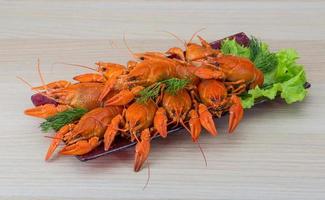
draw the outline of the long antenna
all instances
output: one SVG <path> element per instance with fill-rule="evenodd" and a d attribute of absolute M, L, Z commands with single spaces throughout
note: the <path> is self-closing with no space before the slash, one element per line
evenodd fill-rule
<path fill-rule="evenodd" d="M 20 80 L 31 88 L 33 88 L 33 86 L 27 81 L 21 77 L 20 76 L 16 76 L 16 78 Z"/>
<path fill-rule="evenodd" d="M 148 160 L 146 161 L 148 168 L 148 173 L 146 182 L 143 188 L 144 191 L 147 187 L 149 183 L 150 177 L 150 165 Z"/>
<path fill-rule="evenodd" d="M 198 141 L 194 142 L 197 143 L 199 149 L 202 155 L 205 162 L 206 167 L 207 165 L 207 160 L 204 152 L 199 142 Z M 191 131 L 189 129 L 184 123 L 182 119 L 180 119 L 180 122 L 190 135 L 191 135 Z"/>
<path fill-rule="evenodd" d="M 204 159 L 206 167 L 208 165 L 207 162 L 207 160 L 203 150 L 199 142 L 197 140 L 196 144 L 197 142 L 198 148 L 199 148 Z"/>
<path fill-rule="evenodd" d="M 47 97 L 48 98 L 53 100 L 55 101 L 57 100 L 52 97 L 48 95 L 43 93 L 39 90 L 35 89 L 33 89 L 33 86 L 27 81 L 21 77 L 17 76 L 15 77 L 20 80 L 24 83 L 29 86 L 34 93 L 42 93 L 42 95 Z"/>
<path fill-rule="evenodd" d="M 123 37 L 123 41 L 128 51 L 131 56 L 132 57 L 136 59 L 139 59 L 133 55 L 136 54 L 131 50 L 126 40 L 126 35 L 124 32 Z"/>
<path fill-rule="evenodd" d="M 200 29 L 194 33 L 188 42 L 189 44 L 197 34 L 202 31 L 206 29 L 207 28 L 202 28 Z"/>
<path fill-rule="evenodd" d="M 83 68 L 88 69 L 94 71 L 98 72 L 97 71 L 97 70 L 88 66 L 77 64 L 68 63 L 64 62 L 55 62 L 57 63 L 53 63 L 52 66 L 56 64 L 60 64 L 72 66 Z"/>
<path fill-rule="evenodd" d="M 162 32 L 169 34 L 175 38 L 175 39 L 181 43 L 182 43 L 182 46 L 183 44 L 186 48 L 186 41 L 181 39 L 175 34 L 171 32 L 167 31 L 165 31 L 163 30 Z"/>
<path fill-rule="evenodd" d="M 48 88 L 46 84 L 45 83 L 44 78 L 41 72 L 40 67 L 40 60 L 38 57 L 37 62 L 37 70 L 42 84 L 46 91 L 48 92 Z"/>

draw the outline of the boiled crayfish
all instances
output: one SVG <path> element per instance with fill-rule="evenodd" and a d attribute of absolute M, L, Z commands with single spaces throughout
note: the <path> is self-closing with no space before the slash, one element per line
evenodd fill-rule
<path fill-rule="evenodd" d="M 200 44 L 188 42 L 184 49 L 177 47 L 170 48 L 166 53 L 156 52 L 134 53 L 135 60 L 129 61 L 126 66 L 107 62 L 97 62 L 97 73 L 82 74 L 73 78 L 78 83 L 71 83 L 67 81 L 59 81 L 33 88 L 58 104 L 47 104 L 26 110 L 25 114 L 38 117 L 47 118 L 73 108 L 83 108 L 89 111 L 84 116 L 60 128 L 56 134 L 45 158 L 49 159 L 62 140 L 66 145 L 60 152 L 65 155 L 82 155 L 91 151 L 103 142 L 104 150 L 110 150 L 117 136 L 127 138 L 131 141 L 137 141 L 136 148 L 134 170 L 139 171 L 149 155 L 151 137 L 158 134 L 162 137 L 167 137 L 169 127 L 181 125 L 189 132 L 193 141 L 197 142 L 203 128 L 213 136 L 218 134 L 213 117 L 219 117 L 225 113 L 230 113 L 228 131 L 233 132 L 243 117 L 243 109 L 240 99 L 237 95 L 257 86 L 262 86 L 264 78 L 263 74 L 250 60 L 236 56 L 224 55 L 218 50 L 213 49 L 203 38 L 199 37 Z"/>

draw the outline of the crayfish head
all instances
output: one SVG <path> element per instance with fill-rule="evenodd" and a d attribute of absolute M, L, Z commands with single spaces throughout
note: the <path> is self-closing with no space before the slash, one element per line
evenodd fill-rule
<path fill-rule="evenodd" d="M 221 52 L 218 50 L 212 49 L 212 48 L 209 43 L 205 41 L 202 37 L 198 36 L 199 39 L 201 43 L 201 45 L 194 43 L 188 43 L 186 46 L 186 50 L 185 55 L 187 61 L 193 61 L 209 57 L 210 56 L 214 56 L 219 54 Z"/>
<path fill-rule="evenodd" d="M 184 51 L 180 48 L 177 47 L 173 47 L 169 49 L 166 52 L 166 54 L 170 55 L 171 58 L 176 58 L 180 60 L 185 61 Z"/>
<path fill-rule="evenodd" d="M 141 81 L 145 82 L 148 78 L 150 75 L 150 61 L 146 60 L 143 61 L 138 63 L 129 71 L 129 72 L 127 76 L 127 81 L 132 82 L 140 82 L 140 84 L 144 84 Z"/>
<path fill-rule="evenodd" d="M 155 113 L 157 109 L 156 105 L 155 104 L 152 100 L 149 100 L 149 101 L 145 103 L 141 103 L 135 102 L 128 107 L 125 113 L 126 127 L 131 133 L 138 133 L 146 128 L 149 128 L 153 121 Z"/>
<path fill-rule="evenodd" d="M 218 110 L 222 109 L 225 98 L 226 100 L 227 94 L 227 90 L 223 83 L 219 81 L 212 79 L 208 79 L 210 80 L 202 80 L 200 84 L 198 86 L 198 90 L 200 98 L 205 105 L 212 108 L 217 112 L 216 114 L 221 112 Z"/>
<path fill-rule="evenodd" d="M 72 101 L 73 103 L 75 96 L 76 98 L 77 92 L 76 88 L 73 84 L 72 86 L 62 89 L 52 91 L 50 94 L 50 96 L 56 100 L 58 102 L 62 104 L 65 104 L 70 105 Z"/>
<path fill-rule="evenodd" d="M 124 65 L 116 64 L 117 63 L 102 62 L 100 61 L 95 63 L 98 67 L 97 71 L 101 73 L 108 79 L 113 77 L 117 77 L 125 73 L 126 69 Z"/>
<path fill-rule="evenodd" d="M 114 117 L 122 113 L 122 107 L 116 106 L 109 106 L 107 107 L 99 107 L 92 110 L 83 115 L 73 130 L 70 134 L 65 135 L 64 140 L 66 142 L 70 144 L 80 140 L 81 139 L 88 139 L 91 137 L 95 136 L 100 138 L 103 136 L 107 126 L 111 121 Z"/>
<path fill-rule="evenodd" d="M 183 120 L 190 109 L 192 104 L 192 101 L 190 96 L 186 90 L 184 89 L 182 89 L 175 94 L 171 94 L 165 91 L 162 102 L 163 106 L 166 110 L 169 116 L 174 122 L 178 123 L 181 119 Z"/>
<path fill-rule="evenodd" d="M 82 108 L 89 110 L 91 110 L 100 106 L 100 102 L 98 100 L 104 85 L 101 83 L 95 83 L 91 82 L 93 83 L 79 83 L 71 85 L 69 87 L 62 89 L 56 90 L 51 93 L 51 97 L 53 97 L 58 103 L 69 105 L 73 107 Z"/>

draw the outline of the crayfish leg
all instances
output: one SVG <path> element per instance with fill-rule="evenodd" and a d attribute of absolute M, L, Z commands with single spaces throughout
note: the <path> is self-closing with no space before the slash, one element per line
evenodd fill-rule
<path fill-rule="evenodd" d="M 147 159 L 150 151 L 150 139 L 151 141 L 150 133 L 149 129 L 146 129 L 141 132 L 141 141 L 136 144 L 135 155 L 134 171 L 137 172 L 140 170 L 143 164 Z"/>
<path fill-rule="evenodd" d="M 232 105 L 229 109 L 230 116 L 229 117 L 228 132 L 231 133 L 233 132 L 238 125 L 242 118 L 244 113 L 240 98 L 238 96 L 234 95 L 232 95 L 230 99 L 231 103 L 232 101 Z"/>
<path fill-rule="evenodd" d="M 122 90 L 117 94 L 112 97 L 105 102 L 105 106 L 120 106 L 125 105 L 131 102 L 140 91 L 144 89 L 145 88 L 141 86 L 137 86 L 128 91 L 128 89 Z"/>
<path fill-rule="evenodd" d="M 113 88 L 116 82 L 117 82 L 117 78 L 113 77 L 109 79 L 106 82 L 102 92 L 101 93 L 99 97 L 99 101 L 103 101 L 105 98 Z"/>
<path fill-rule="evenodd" d="M 69 145 L 64 147 L 60 152 L 60 154 L 65 155 L 82 155 L 87 153 L 91 151 L 97 147 L 100 144 L 99 139 L 98 137 L 93 137 L 88 140 L 81 140 L 77 142 L 74 144 Z"/>

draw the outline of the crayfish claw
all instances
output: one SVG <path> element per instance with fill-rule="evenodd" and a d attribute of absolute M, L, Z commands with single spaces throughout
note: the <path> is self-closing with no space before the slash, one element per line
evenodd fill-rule
<path fill-rule="evenodd" d="M 212 115 L 209 111 L 207 107 L 203 104 L 199 104 L 199 117 L 201 124 L 211 135 L 216 136 L 218 133 L 216 129 L 215 123 L 214 123 Z"/>
<path fill-rule="evenodd" d="M 241 120 L 243 116 L 243 109 L 240 98 L 235 95 L 232 95 L 230 99 L 233 104 L 232 105 L 229 110 L 230 115 L 229 118 L 228 132 L 231 133 L 233 132 L 238 125 Z"/>
<path fill-rule="evenodd" d="M 115 138 L 119 128 L 119 125 L 122 121 L 123 120 L 122 115 L 117 115 L 112 119 L 110 124 L 107 127 L 106 131 L 104 135 L 104 149 L 105 151 L 109 150 L 109 149 Z"/>
<path fill-rule="evenodd" d="M 73 77 L 73 79 L 77 81 L 82 83 L 91 82 L 101 82 L 99 83 L 105 82 L 105 78 L 102 75 L 93 73 L 86 73 L 88 74 L 83 74 Z"/>
<path fill-rule="evenodd" d="M 154 121 L 154 127 L 160 135 L 161 137 L 166 138 L 167 136 L 167 119 L 166 110 L 164 108 L 160 107 L 159 107 L 155 114 Z"/>
<path fill-rule="evenodd" d="M 93 137 L 88 140 L 81 140 L 77 142 L 74 144 L 69 145 L 64 147 L 60 152 L 60 154 L 67 155 L 82 155 L 87 153 L 91 151 L 95 148 L 100 144 L 99 139 L 98 137 Z"/>
<path fill-rule="evenodd" d="M 35 117 L 42 118 L 47 118 L 55 115 L 60 112 L 62 112 L 70 108 L 70 106 L 64 105 L 57 105 L 57 106 L 53 104 L 47 104 L 39 106 L 33 108 L 27 109 L 24 112 L 24 114 Z"/>
<path fill-rule="evenodd" d="M 58 146 L 59 144 L 62 140 L 64 135 L 71 131 L 71 130 L 74 126 L 74 124 L 68 124 L 64 126 L 55 134 L 55 136 L 53 138 L 51 143 L 48 149 L 47 153 L 45 157 L 45 160 L 49 160 L 49 159 L 52 155 Z"/>
<path fill-rule="evenodd" d="M 190 132 L 193 140 L 195 143 L 198 139 L 200 135 L 202 129 L 200 119 L 198 114 L 195 110 L 191 110 L 189 113 L 190 118 L 189 122 Z"/>
<path fill-rule="evenodd" d="M 138 86 L 131 89 L 132 90 L 124 89 L 126 90 L 121 90 L 120 92 L 109 99 L 105 102 L 105 106 L 120 106 L 125 105 L 131 102 L 140 91 L 144 89 L 142 86 Z"/>
<path fill-rule="evenodd" d="M 135 172 L 138 172 L 141 168 L 143 164 L 147 159 L 150 151 L 150 133 L 149 129 L 146 129 L 141 132 L 141 141 L 137 143 L 136 147 L 134 169 Z"/>

